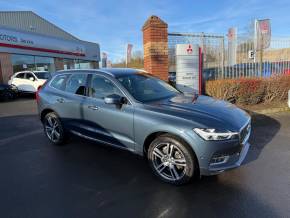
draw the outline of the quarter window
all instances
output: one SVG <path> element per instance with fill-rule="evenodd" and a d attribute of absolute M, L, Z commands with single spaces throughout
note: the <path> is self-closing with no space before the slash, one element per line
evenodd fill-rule
<path fill-rule="evenodd" d="M 59 90 L 64 90 L 65 84 L 66 79 L 70 76 L 69 74 L 65 74 L 63 75 L 59 75 L 55 77 L 55 80 L 54 78 L 50 85 L 52 87 Z"/>
<path fill-rule="evenodd" d="M 97 75 L 93 75 L 92 78 L 90 87 L 91 93 L 91 97 L 99 99 L 103 99 L 107 96 L 114 94 L 116 94 L 122 96 L 121 92 L 120 91 L 110 80 L 103 77 Z"/>
<path fill-rule="evenodd" d="M 86 85 L 86 81 L 87 75 L 85 74 L 72 74 L 70 78 L 68 79 L 65 90 L 67 92 L 80 95 L 85 95 Z"/>

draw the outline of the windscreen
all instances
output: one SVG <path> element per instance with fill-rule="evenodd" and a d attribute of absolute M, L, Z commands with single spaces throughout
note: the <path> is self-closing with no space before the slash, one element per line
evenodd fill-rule
<path fill-rule="evenodd" d="M 180 92 L 173 87 L 167 83 L 161 80 L 151 76 L 142 73 L 138 74 L 122 75 L 116 78 L 120 81 L 120 82 L 136 100 L 137 100 L 144 103 L 145 102 L 155 101 L 163 99 L 172 97 L 180 93 Z"/>

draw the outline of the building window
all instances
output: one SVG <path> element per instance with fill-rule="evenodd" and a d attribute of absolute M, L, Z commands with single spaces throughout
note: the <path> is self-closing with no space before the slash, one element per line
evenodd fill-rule
<path fill-rule="evenodd" d="M 11 60 L 13 67 L 13 73 L 19 72 L 22 71 L 43 71 L 54 72 L 57 70 L 81 69 L 97 69 L 98 67 L 98 63 L 94 61 L 81 60 L 77 59 L 67 59 L 48 57 L 38 56 L 22 55 L 16 54 L 12 54 L 11 56 Z"/>
<path fill-rule="evenodd" d="M 72 69 L 76 69 L 75 66 L 75 61 L 72 59 L 63 59 L 64 70 Z"/>
<path fill-rule="evenodd" d="M 83 60 L 76 60 L 75 63 L 76 63 L 75 66 L 76 64 L 76 69 L 97 69 L 98 67 L 99 66 L 95 64 L 97 63 L 93 61 Z"/>
<path fill-rule="evenodd" d="M 13 67 L 13 71 L 14 73 L 22 71 L 43 71 L 54 72 L 55 70 L 55 68 L 54 59 L 49 57 L 35 56 L 24 55 L 12 54 L 11 56 L 11 60 Z"/>
<path fill-rule="evenodd" d="M 34 56 L 22 55 L 18 55 L 12 54 L 11 56 L 11 60 L 13 67 L 13 71 L 14 73 L 22 71 L 31 71 L 35 70 L 35 60 Z"/>
<path fill-rule="evenodd" d="M 79 68 L 82 69 L 93 69 L 90 63 L 90 61 L 83 60 L 79 60 Z"/>
<path fill-rule="evenodd" d="M 54 58 L 54 60 L 56 71 L 60 70 L 64 70 L 64 63 L 62 58 Z"/>
<path fill-rule="evenodd" d="M 38 71 L 42 71 L 55 72 L 55 68 L 54 59 L 50 57 L 47 57 L 35 56 L 36 70 Z"/>
<path fill-rule="evenodd" d="M 91 69 L 98 69 L 99 67 L 99 62 L 93 61 L 90 62 Z"/>

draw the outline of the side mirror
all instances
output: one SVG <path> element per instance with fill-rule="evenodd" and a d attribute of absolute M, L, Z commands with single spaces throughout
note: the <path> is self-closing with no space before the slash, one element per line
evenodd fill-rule
<path fill-rule="evenodd" d="M 113 95 L 106 96 L 104 99 L 104 100 L 106 104 L 110 104 L 121 105 L 126 103 L 126 98 L 123 97 L 116 94 L 111 94 Z"/>
<path fill-rule="evenodd" d="M 29 77 L 30 82 L 31 81 L 35 81 L 35 78 L 33 77 Z"/>

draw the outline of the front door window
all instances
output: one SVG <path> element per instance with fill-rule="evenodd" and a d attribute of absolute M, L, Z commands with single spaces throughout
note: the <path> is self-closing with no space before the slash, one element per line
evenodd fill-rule
<path fill-rule="evenodd" d="M 91 81 L 91 93 L 91 97 L 99 99 L 103 99 L 107 96 L 114 94 L 116 94 L 122 96 L 122 95 L 119 89 L 108 79 L 104 77 L 96 75 L 93 75 Z"/>

